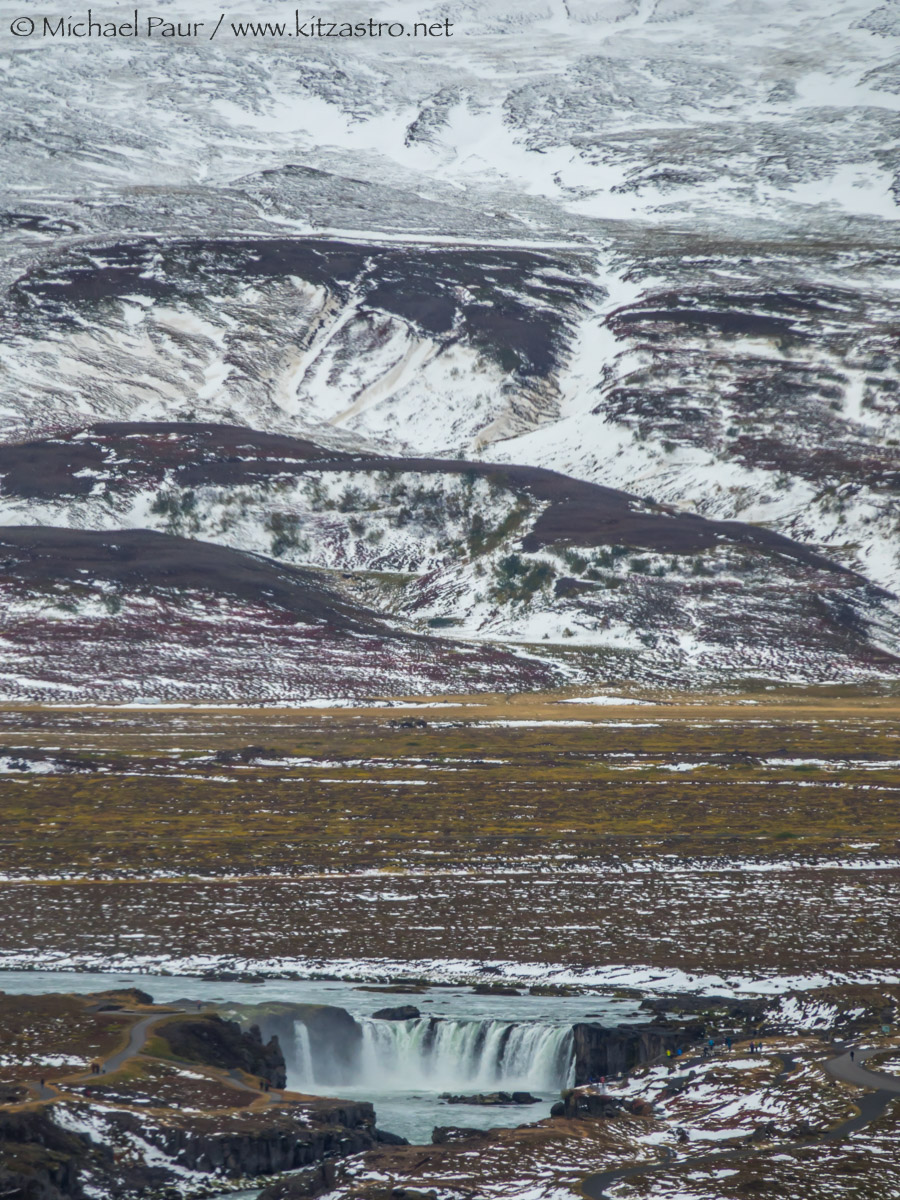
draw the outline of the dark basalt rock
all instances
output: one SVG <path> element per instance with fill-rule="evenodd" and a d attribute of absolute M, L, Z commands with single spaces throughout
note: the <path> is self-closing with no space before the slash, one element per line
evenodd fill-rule
<path fill-rule="evenodd" d="M 622 1101 L 607 1095 L 569 1091 L 564 1096 L 561 1103 L 562 1113 L 551 1111 L 552 1115 L 561 1115 L 570 1119 L 585 1118 L 594 1118 L 613 1119 L 620 1116 L 623 1110 Z M 554 1105 L 554 1111 L 559 1106 Z"/>
<path fill-rule="evenodd" d="M 775 1122 L 769 1122 L 758 1124 L 750 1135 L 746 1139 L 748 1142 L 755 1143 L 775 1141 L 779 1137 L 780 1132 Z"/>
<path fill-rule="evenodd" d="M 265 1188 L 259 1195 L 258 1200 L 294 1200 L 298 1198 L 313 1197 L 334 1187 L 338 1177 L 338 1167 L 334 1161 L 327 1160 L 315 1166 L 295 1173 Z"/>
<path fill-rule="evenodd" d="M 616 1119 L 627 1113 L 638 1116 L 649 1116 L 653 1107 L 646 1101 L 639 1099 L 624 1099 L 607 1095 L 570 1089 L 563 1093 L 563 1098 L 551 1107 L 551 1117 L 565 1117 L 569 1119 Z"/>
<path fill-rule="evenodd" d="M 373 1013 L 373 1018 L 378 1019 L 397 1021 L 404 1021 L 421 1017 L 421 1013 L 419 1009 L 412 1005 L 401 1005 L 403 1006 L 389 1007 L 381 1009 Z"/>
<path fill-rule="evenodd" d="M 285 1063 L 277 1037 L 272 1037 L 264 1046 L 258 1025 L 244 1032 L 236 1021 L 226 1021 L 214 1013 L 162 1023 L 157 1032 L 177 1058 L 226 1069 L 238 1069 L 267 1080 L 276 1087 L 284 1087 L 286 1083 Z"/>
<path fill-rule="evenodd" d="M 79 1180 L 81 1169 L 92 1157 L 112 1160 L 112 1150 L 94 1147 L 86 1139 L 64 1130 L 54 1123 L 47 1111 L 38 1109 L 29 1111 L 0 1111 L 0 1195 L 12 1197 L 16 1200 L 54 1200 L 81 1195 Z"/>
<path fill-rule="evenodd" d="M 597 1023 L 582 1023 L 573 1025 L 575 1064 L 575 1085 L 582 1085 L 596 1079 L 623 1073 L 662 1054 L 667 1049 L 688 1045 L 702 1038 L 706 1027 L 698 1023 L 674 1028 L 662 1025 L 623 1025 L 610 1029 Z"/>
<path fill-rule="evenodd" d="M 442 1093 L 439 1098 L 450 1104 L 464 1104 L 482 1106 L 495 1106 L 526 1105 L 534 1103 L 540 1103 L 540 1098 L 525 1092 L 511 1092 L 500 1091 L 493 1093 L 465 1095 L 457 1095 L 449 1093 Z"/>
<path fill-rule="evenodd" d="M 376 1145 L 374 1108 L 368 1103 L 322 1101 L 318 1104 L 281 1107 L 258 1114 L 245 1113 L 231 1119 L 224 1129 L 219 1118 L 197 1117 L 189 1124 L 172 1124 L 149 1127 L 136 1114 L 121 1112 L 115 1114 L 115 1120 L 120 1129 L 135 1131 L 181 1165 L 194 1170 L 219 1173 L 229 1178 L 252 1177 L 296 1170 L 325 1160 L 355 1154 Z"/>
<path fill-rule="evenodd" d="M 794 1140 L 818 1139 L 821 1135 L 822 1131 L 812 1126 L 808 1119 L 802 1119 L 786 1131 L 786 1136 Z"/>
<path fill-rule="evenodd" d="M 410 1144 L 408 1139 L 386 1130 L 375 1128 L 373 1134 L 377 1143 L 382 1145 L 401 1146 L 405 1146 Z"/>
<path fill-rule="evenodd" d="M 694 1073 L 692 1072 L 687 1076 L 672 1077 L 663 1089 L 661 1094 L 663 1098 L 673 1098 L 680 1095 L 689 1088 L 694 1077 Z"/>
<path fill-rule="evenodd" d="M 448 1126 L 434 1128 L 432 1132 L 432 1144 L 440 1145 L 483 1138 L 487 1137 L 487 1131 L 470 1127 Z"/>
<path fill-rule="evenodd" d="M 276 1038 L 289 1055 L 295 1039 L 295 1023 L 300 1020 L 309 1031 L 313 1070 L 317 1079 L 337 1087 L 351 1083 L 358 1078 L 363 1029 L 348 1011 L 338 1006 L 273 1002 L 254 1006 L 227 1006 L 225 1010 L 229 1015 L 234 1015 L 245 1025 L 258 1024 L 265 1038 Z"/>

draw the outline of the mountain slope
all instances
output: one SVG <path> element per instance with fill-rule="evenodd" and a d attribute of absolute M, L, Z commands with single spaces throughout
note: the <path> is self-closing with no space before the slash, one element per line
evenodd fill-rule
<path fill-rule="evenodd" d="M 372 614 L 338 595 L 315 574 L 195 540 L 141 530 L 119 530 L 111 534 L 42 527 L 0 528 L 0 635 L 3 647 L 0 693 L 4 699 L 83 703 L 230 701 L 265 703 L 328 697 L 361 698 L 410 692 L 518 690 L 551 686 L 558 676 L 546 664 L 487 648 L 460 647 L 435 638 L 411 636 L 377 621 Z"/>
<path fill-rule="evenodd" d="M 712 684 L 748 677 L 844 681 L 895 677 L 900 671 L 900 614 L 894 597 L 810 548 L 760 527 L 733 521 L 712 521 L 637 497 L 537 468 L 456 460 L 376 456 L 331 450 L 307 441 L 230 426 L 168 423 L 104 423 L 67 436 L 0 448 L 1 515 L 9 523 L 26 515 L 53 528 L 54 578 L 159 588 L 202 588 L 289 610 L 300 618 L 400 639 L 439 630 L 457 639 L 541 645 L 541 658 L 559 663 L 559 678 Z M 9 561 L 14 578 L 34 589 L 44 564 Z M 155 527 L 157 534 L 120 533 L 123 526 Z M 128 538 L 128 559 L 109 548 Z M 68 538 L 68 575 L 58 557 Z M 394 622 L 393 632 L 378 624 L 376 612 Z M 173 573 L 169 547 L 177 547 L 178 572 Z M 515 671 L 496 688 L 520 683 Z M 44 530 L 35 527 L 31 543 L 39 546 Z M 84 529 L 109 531 L 102 542 Z"/>
<path fill-rule="evenodd" d="M 565 252 L 359 244 L 320 239 L 129 243 L 80 253 L 20 277 L 7 295 L 5 391 L 13 398 L 5 437 L 19 441 L 32 430 L 63 431 L 100 419 L 224 421 L 308 438 L 327 447 L 391 454 L 459 456 L 537 465 L 721 519 L 742 519 L 827 549 L 827 555 L 892 590 L 900 589 L 900 394 L 892 300 L 900 256 L 867 247 L 766 246 L 669 234 L 627 238 L 617 252 L 631 282 L 618 279 L 578 247 Z"/>
<path fill-rule="evenodd" d="M 900 83 L 897 21 L 879 0 L 741 4 L 727 0 L 468 0 L 452 15 L 453 38 L 316 40 L 229 35 L 172 48 L 142 37 L 97 48 L 49 38 L 9 38 L 2 48 L 5 137 L 0 140 L 0 448 L 5 466 L 0 505 L 6 523 L 106 530 L 145 527 L 337 574 L 346 603 L 380 612 L 413 634 L 440 627 L 466 637 L 541 644 L 575 678 L 638 677 L 700 686 L 741 676 L 878 682 L 894 673 L 900 581 L 900 374 L 897 363 Z M 374 0 L 366 16 L 408 22 L 434 16 L 415 0 Z M 261 434 L 212 433 L 221 424 L 295 440 L 262 452 Z M 100 432 L 101 423 L 158 423 L 158 432 Z M 196 0 L 195 19 L 218 21 L 212 0 Z M 323 0 L 321 16 L 342 15 L 336 0 Z"/>

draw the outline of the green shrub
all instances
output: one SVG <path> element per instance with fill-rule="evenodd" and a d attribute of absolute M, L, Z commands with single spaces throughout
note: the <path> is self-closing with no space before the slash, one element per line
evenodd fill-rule
<path fill-rule="evenodd" d="M 176 520 L 183 516 L 187 516 L 195 511 L 197 506 L 196 496 L 193 490 L 189 490 L 182 493 L 176 491 L 162 492 L 156 497 L 151 507 L 151 511 L 158 515 L 163 515 Z"/>
<path fill-rule="evenodd" d="M 531 511 L 530 506 L 524 499 L 520 499 L 514 507 L 497 527 L 491 529 L 480 512 L 473 513 L 467 538 L 467 542 L 471 556 L 490 552 L 503 543 L 523 522 Z"/>
<path fill-rule="evenodd" d="M 352 485 L 348 485 L 342 493 L 338 501 L 337 508 L 342 512 L 348 512 L 357 511 L 365 506 L 365 498 L 361 489 Z"/>
<path fill-rule="evenodd" d="M 556 576 L 556 572 L 550 564 L 543 562 L 528 564 L 517 554 L 511 554 L 498 561 L 495 567 L 496 582 L 491 591 L 492 599 L 503 602 L 528 601 L 540 590 L 548 586 Z"/>
<path fill-rule="evenodd" d="M 582 574 L 589 565 L 589 560 L 577 552 L 572 550 L 566 550 L 563 554 L 563 559 L 571 571 L 576 574 Z"/>
<path fill-rule="evenodd" d="M 272 557 L 279 557 L 289 550 L 298 550 L 302 553 L 307 553 L 309 549 L 309 544 L 307 540 L 299 536 L 300 519 L 295 513 L 273 512 L 266 519 L 266 527 L 272 535 L 271 548 Z"/>

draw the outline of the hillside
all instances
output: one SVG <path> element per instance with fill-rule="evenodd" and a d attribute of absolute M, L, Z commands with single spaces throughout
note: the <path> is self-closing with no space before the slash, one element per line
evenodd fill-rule
<path fill-rule="evenodd" d="M 710 0 L 620 0 L 607 4 L 471 0 L 455 15 L 455 41 L 302 46 L 274 35 L 184 46 L 178 59 L 151 38 L 82 55 L 75 45 L 17 39 L 6 57 L 5 88 L 29 118 L 0 147 L 0 211 L 7 247 L 0 275 L 0 522 L 100 532 L 146 529 L 271 559 L 270 566 L 331 573 L 321 584 L 388 623 L 391 646 L 438 632 L 479 661 L 516 661 L 496 686 L 523 687 L 521 669 L 547 683 L 625 679 L 703 688 L 766 680 L 884 685 L 897 676 L 900 570 L 900 375 L 897 368 L 898 26 L 890 6 L 854 0 L 825 13 L 815 0 L 743 8 Z M 423 678 L 399 660 L 389 675 L 372 674 L 371 691 L 416 691 Z M 309 694 L 286 659 L 279 699 Z M 40 590 L 18 581 L 17 600 L 48 618 Z M 266 620 L 255 613 L 241 643 L 266 645 Z M 431 690 L 464 684 L 442 667 L 429 673 Z M 416 19 L 417 4 L 403 0 L 390 19 Z M 224 687 L 210 661 L 203 695 Z M 65 107 L 51 81 L 60 71 L 68 81 Z"/>
<path fill-rule="evenodd" d="M 491 647 L 460 647 L 437 638 L 424 638 L 393 630 L 364 609 L 338 596 L 314 574 L 206 543 L 143 530 L 117 530 L 114 534 L 29 526 L 0 528 L 3 662 L 0 679 L 3 699 L 53 702 L 272 701 L 399 694 L 412 690 L 525 690 L 554 683 L 557 675 L 544 663 L 526 661 Z"/>
<path fill-rule="evenodd" d="M 21 698 L 44 677 L 52 687 L 95 671 L 92 696 L 135 699 L 136 671 L 140 696 L 272 699 L 545 686 L 549 683 L 628 678 L 641 682 L 720 684 L 748 677 L 844 681 L 896 677 L 897 613 L 893 596 L 814 550 L 757 525 L 705 519 L 647 499 L 539 469 L 460 460 L 388 457 L 329 450 L 310 442 L 225 425 L 106 423 L 66 436 L 0 448 L 4 528 L 0 528 L 9 617 L 27 624 L 34 644 L 27 686 L 19 669 L 7 674 L 8 696 Z M 134 624 L 165 669 L 112 649 L 135 641 Z M 262 685 L 251 665 L 262 653 L 272 680 Z M 234 646 L 248 663 L 240 683 L 235 675 Z M 348 669 L 325 670 L 330 646 Z M 489 646 L 523 645 L 524 659 Z M 204 654 L 203 682 L 194 673 L 198 653 Z"/>

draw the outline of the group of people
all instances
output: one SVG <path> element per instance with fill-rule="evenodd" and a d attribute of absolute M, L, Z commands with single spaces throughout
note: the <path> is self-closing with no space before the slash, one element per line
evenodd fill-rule
<path fill-rule="evenodd" d="M 707 1041 L 702 1048 L 702 1056 L 706 1058 L 713 1054 L 715 1050 L 716 1042 L 713 1037 L 709 1037 Z M 749 1053 L 752 1055 L 763 1052 L 764 1048 L 762 1042 L 751 1041 L 749 1044 Z M 671 1060 L 682 1055 L 682 1047 L 676 1047 L 675 1049 L 667 1048 L 665 1052 L 667 1059 Z M 731 1036 L 726 1036 L 723 1040 L 726 1049 L 730 1052 L 733 1047 L 733 1040 Z"/>

